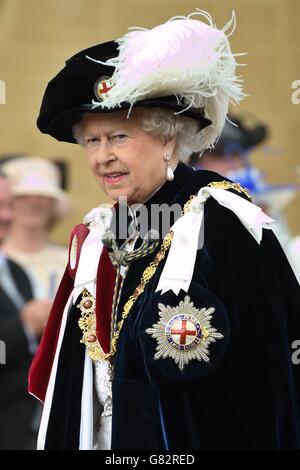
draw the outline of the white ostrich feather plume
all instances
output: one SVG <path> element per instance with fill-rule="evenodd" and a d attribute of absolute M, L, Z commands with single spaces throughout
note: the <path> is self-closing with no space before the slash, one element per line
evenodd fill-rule
<path fill-rule="evenodd" d="M 238 103 L 245 95 L 242 90 L 242 80 L 236 76 L 236 56 L 244 54 L 232 54 L 228 38 L 235 29 L 236 19 L 234 11 L 230 20 L 222 30 L 217 29 L 210 15 L 202 10 L 198 10 L 187 17 L 174 17 L 165 23 L 150 30 L 139 28 L 130 28 L 130 32 L 117 40 L 118 44 L 119 55 L 105 62 L 98 61 L 89 57 L 99 63 L 115 67 L 112 79 L 113 87 L 105 95 L 102 102 L 93 101 L 94 106 L 111 109 L 119 106 L 123 102 L 129 102 L 131 106 L 128 113 L 136 102 L 145 99 L 174 95 L 187 108 L 204 108 L 206 117 L 212 120 L 212 125 L 202 130 L 203 136 L 203 149 L 212 148 L 222 131 L 230 102 Z M 193 18 L 199 16 L 206 18 L 208 24 Z"/>

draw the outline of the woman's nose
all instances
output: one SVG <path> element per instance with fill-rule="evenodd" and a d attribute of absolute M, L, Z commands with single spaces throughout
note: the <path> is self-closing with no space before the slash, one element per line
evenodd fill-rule
<path fill-rule="evenodd" d="M 107 164 L 107 163 L 116 159 L 116 157 L 113 152 L 111 144 L 108 142 L 102 141 L 99 145 L 96 152 L 96 159 L 98 164 Z"/>

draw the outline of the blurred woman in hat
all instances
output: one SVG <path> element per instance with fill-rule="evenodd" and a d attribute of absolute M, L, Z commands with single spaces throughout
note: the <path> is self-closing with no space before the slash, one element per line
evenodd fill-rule
<path fill-rule="evenodd" d="M 51 228 L 69 212 L 69 202 L 67 194 L 60 187 L 60 176 L 58 168 L 49 160 L 37 157 L 23 157 L 10 160 L 2 165 L 2 169 L 10 179 L 14 200 L 14 222 L 9 236 L 3 246 L 4 252 L 22 266 L 30 276 L 36 298 L 53 299 L 62 276 L 67 260 L 67 248 L 49 241 L 49 233 Z"/>
<path fill-rule="evenodd" d="M 292 345 L 300 333 L 299 311 L 300 303 L 299 287 L 276 239 L 269 227 L 271 220 L 249 198 L 243 188 L 210 171 L 195 171 L 184 164 L 192 153 L 212 147 L 222 130 L 230 100 L 239 101 L 242 97 L 241 85 L 235 74 L 236 63 L 226 35 L 234 23 L 235 17 L 220 31 L 207 13 L 199 11 L 187 17 L 177 17 L 151 30 L 131 31 L 118 40 L 94 46 L 73 56 L 47 86 L 38 121 L 40 130 L 61 141 L 79 143 L 87 154 L 89 165 L 99 184 L 116 203 L 113 208 L 99 207 L 89 213 L 82 224 L 76 226 L 71 234 L 68 265 L 58 291 L 44 336 L 32 366 L 29 382 L 30 392 L 45 402 L 38 445 L 44 449 L 156 449 L 254 448 L 296 448 L 300 447 L 299 424 L 299 371 L 292 361 Z M 208 24 L 199 20 L 204 16 Z"/>

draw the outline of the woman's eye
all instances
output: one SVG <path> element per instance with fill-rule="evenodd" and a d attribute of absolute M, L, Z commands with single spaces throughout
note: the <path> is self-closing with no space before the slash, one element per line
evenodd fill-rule
<path fill-rule="evenodd" d="M 116 142 L 121 142 L 125 140 L 128 136 L 125 134 L 119 134 L 112 136 L 111 139 Z"/>
<path fill-rule="evenodd" d="M 83 146 L 89 149 L 93 148 L 99 144 L 99 138 L 86 138 L 84 141 Z"/>

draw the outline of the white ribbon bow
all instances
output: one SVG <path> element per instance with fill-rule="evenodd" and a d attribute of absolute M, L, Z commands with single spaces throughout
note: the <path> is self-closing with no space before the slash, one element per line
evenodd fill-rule
<path fill-rule="evenodd" d="M 263 212 L 261 208 L 237 195 L 229 191 L 223 189 L 210 187 L 202 187 L 191 203 L 190 210 L 175 222 L 171 229 L 174 235 L 170 250 L 155 292 L 162 290 L 161 295 L 171 289 L 177 296 L 181 288 L 187 293 L 192 279 L 197 252 L 197 250 L 202 248 L 204 240 L 199 237 L 203 222 L 204 216 L 204 205 L 208 198 L 212 197 L 220 204 L 235 213 L 241 222 L 259 244 L 262 238 L 262 228 L 270 228 L 268 224 L 275 222 Z"/>
<path fill-rule="evenodd" d="M 87 289 L 94 297 L 96 293 L 96 279 L 98 266 L 103 247 L 102 238 L 105 232 L 109 229 L 113 214 L 111 209 L 102 207 L 98 207 L 91 210 L 84 218 L 84 223 L 89 224 L 90 232 L 86 238 L 82 246 L 74 284 L 74 290 L 73 303 L 74 303 L 83 290 Z"/>

